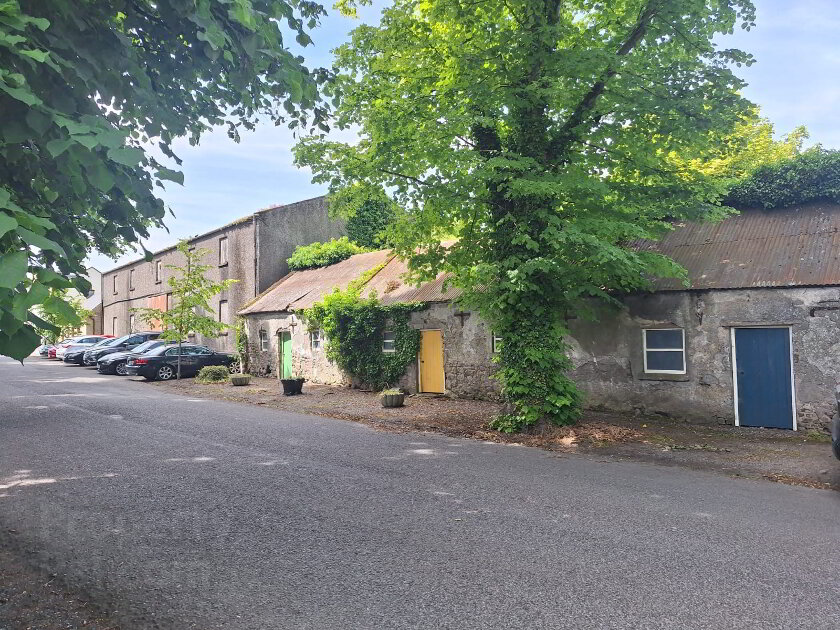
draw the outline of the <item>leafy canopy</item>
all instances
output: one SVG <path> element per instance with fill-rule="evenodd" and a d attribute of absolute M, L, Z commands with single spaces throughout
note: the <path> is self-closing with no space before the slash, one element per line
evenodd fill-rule
<path fill-rule="evenodd" d="M 77 292 L 66 289 L 52 289 L 42 303 L 35 305 L 32 309 L 50 326 L 46 327 L 41 326 L 37 327 L 38 332 L 43 336 L 47 343 L 55 343 L 59 340 L 69 337 L 77 333 L 88 319 L 92 316 L 92 312 L 84 307 L 82 298 Z"/>
<path fill-rule="evenodd" d="M 187 240 L 180 240 L 176 248 L 184 258 L 184 266 L 165 265 L 175 272 L 167 280 L 173 303 L 168 310 L 153 308 L 138 308 L 130 309 L 143 321 L 154 329 L 162 329 L 161 339 L 180 343 L 192 332 L 208 337 L 214 337 L 230 326 L 205 313 L 213 313 L 214 309 L 210 305 L 211 299 L 239 280 L 233 279 L 216 282 L 207 278 L 206 273 L 211 267 L 201 262 L 211 251 L 204 249 L 192 249 Z M 181 366 L 179 354 L 178 361 L 178 379 Z"/>
<path fill-rule="evenodd" d="M 336 50 L 336 81 L 327 89 L 337 102 L 336 125 L 360 129 L 359 142 L 352 144 L 312 136 L 296 146 L 297 163 L 312 168 L 315 181 L 328 183 L 332 192 L 354 185 L 385 188 L 403 210 L 390 236 L 396 251 L 408 259 L 417 276 L 428 277 L 445 269 L 504 340 L 498 373 L 510 411 L 496 425 L 510 431 L 541 421 L 570 422 L 578 415 L 581 397 L 566 373 L 571 366 L 565 349 L 566 318 L 580 311 L 587 298 L 648 287 L 650 275 L 681 274 L 679 266 L 656 253 L 635 251 L 628 244 L 636 239 L 660 237 L 673 218 L 716 219 L 726 214 L 718 204 L 727 184 L 693 165 L 718 155 L 720 138 L 729 136 L 752 108 L 738 93 L 744 85 L 729 68 L 753 62 L 748 54 L 715 44 L 719 35 L 753 25 L 754 8 L 750 0 L 617 0 L 609 2 L 576 0 L 395 0 L 378 25 L 355 28 L 350 42 Z M 440 241 L 453 234 L 458 241 L 446 248 Z"/>
<path fill-rule="evenodd" d="M 114 255 L 148 235 L 149 227 L 162 225 L 166 208 L 154 192 L 168 182 L 183 183 L 183 175 L 172 168 L 181 162 L 171 149 L 175 138 L 186 136 L 193 145 L 211 127 L 225 125 L 231 138 L 238 139 L 241 129 L 252 129 L 261 115 L 295 126 L 312 123 L 325 127 L 316 83 L 322 74 L 309 72 L 287 46 L 289 36 L 305 47 L 324 10 L 319 3 L 301 0 L 105 0 L 98 1 L 54 0 L 47 2 L 2 0 L 0 4 L 0 297 L 0 354 L 21 358 L 39 343 L 35 327 L 48 326 L 30 308 L 45 299 L 48 291 L 74 287 L 84 294 L 89 290 L 82 263 L 91 248 Z M 46 311 L 65 309 L 57 299 L 43 303 Z"/>
<path fill-rule="evenodd" d="M 369 250 L 352 243 L 347 236 L 325 242 L 316 242 L 306 245 L 297 247 L 291 257 L 286 260 L 291 270 L 302 270 L 326 266 L 340 262 L 355 254 L 363 253 Z"/>
<path fill-rule="evenodd" d="M 357 185 L 344 188 L 329 197 L 329 205 L 331 214 L 346 217 L 346 229 L 349 239 L 360 246 L 374 249 L 383 247 L 386 243 L 386 231 L 395 221 L 397 209 L 393 201 L 389 199 L 382 189 L 376 189 Z"/>

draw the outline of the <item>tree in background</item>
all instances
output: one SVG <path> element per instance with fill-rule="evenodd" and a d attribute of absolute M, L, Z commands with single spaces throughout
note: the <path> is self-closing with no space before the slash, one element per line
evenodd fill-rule
<path fill-rule="evenodd" d="M 51 344 L 76 334 L 92 316 L 92 312 L 84 308 L 82 299 L 77 292 L 66 289 L 52 289 L 44 300 L 33 308 L 48 326 L 41 325 L 36 328 L 46 342 Z"/>
<path fill-rule="evenodd" d="M 386 244 L 386 231 L 394 222 L 396 218 L 396 205 L 384 192 L 381 188 L 375 188 L 368 186 L 353 185 L 342 188 L 330 196 L 329 203 L 331 213 L 346 218 L 346 229 L 349 239 L 360 246 L 371 249 L 380 249 Z"/>
<path fill-rule="evenodd" d="M 158 161 L 161 155 L 180 165 L 172 147 L 175 139 L 186 136 L 193 145 L 210 128 L 224 124 L 235 141 L 242 129 L 253 129 L 260 116 L 295 127 L 315 123 L 325 129 L 317 88 L 320 73 L 309 72 L 283 41 L 291 34 L 302 47 L 312 42 L 307 32 L 316 27 L 325 10 L 317 2 L 294 0 L 103 0 L 98 2 L 7 0 L 0 3 L 0 299 L 0 354 L 22 359 L 39 343 L 37 328 L 46 324 L 30 307 L 44 301 L 49 291 L 74 287 L 84 294 L 89 290 L 82 263 L 92 248 L 113 256 L 147 236 L 149 227 L 162 225 L 166 208 L 153 192 L 167 180 L 182 183 L 183 175 Z M 44 312 L 65 310 L 58 298 L 44 303 Z"/>
<path fill-rule="evenodd" d="M 350 145 L 318 136 L 304 139 L 296 148 L 297 164 L 313 168 L 315 182 L 328 182 L 333 192 L 358 184 L 386 189 L 403 210 L 390 236 L 396 251 L 408 260 L 418 279 L 451 270 L 469 305 L 476 307 L 503 341 L 498 372 L 509 411 L 493 423 L 500 430 L 515 431 L 544 420 L 565 424 L 578 418 L 581 396 L 566 372 L 572 367 L 565 342 L 567 318 L 586 312 L 591 297 L 613 300 L 613 292 L 648 288 L 651 275 L 685 275 L 672 260 L 630 247 L 632 240 L 659 238 L 673 219 L 711 220 L 727 214 L 718 204 L 727 184 L 671 156 L 702 160 L 714 158 L 720 138 L 730 136 L 752 107 L 738 92 L 744 85 L 729 68 L 753 62 L 749 54 L 717 45 L 718 36 L 753 24 L 755 10 L 750 0 L 623 0 L 605 3 L 580 0 L 395 0 L 378 25 L 355 28 L 350 42 L 336 50 L 336 81 L 327 89 L 338 104 L 336 126 L 360 129 L 359 141 Z M 440 242 L 451 234 L 458 240 L 449 247 Z"/>
<path fill-rule="evenodd" d="M 177 368 L 177 379 L 181 374 L 181 361 L 180 354 L 183 341 L 191 332 L 212 338 L 230 326 L 204 313 L 212 312 L 209 302 L 214 297 L 239 280 L 231 279 L 215 282 L 205 276 L 211 265 L 202 264 L 202 259 L 211 252 L 206 249 L 191 249 L 187 240 L 180 240 L 176 249 L 184 256 L 185 262 L 183 266 L 165 265 L 175 272 L 168 280 L 173 304 L 168 310 L 152 308 L 135 308 L 131 310 L 143 321 L 153 328 L 162 328 L 161 339 L 178 342 L 179 353 Z"/>

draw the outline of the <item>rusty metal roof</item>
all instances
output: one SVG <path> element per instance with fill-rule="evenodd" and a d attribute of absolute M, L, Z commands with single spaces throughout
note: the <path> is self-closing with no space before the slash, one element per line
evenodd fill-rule
<path fill-rule="evenodd" d="M 366 272 L 386 262 L 393 256 L 390 252 L 384 250 L 354 255 L 345 260 L 330 266 L 290 273 L 269 288 L 238 312 L 243 315 L 257 313 L 291 311 L 310 307 L 325 295 L 337 288 L 346 289 L 348 284 Z"/>
<path fill-rule="evenodd" d="M 444 287 L 446 280 L 450 278 L 450 274 L 439 274 L 434 280 L 415 286 L 405 281 L 405 276 L 408 271 L 407 263 L 395 257 L 389 261 L 387 265 L 372 278 L 365 286 L 362 296 L 369 296 L 374 290 L 382 303 L 386 304 L 416 302 L 444 302 L 455 299 L 461 295 L 461 291 L 453 286 Z"/>
<path fill-rule="evenodd" d="M 815 203 L 783 209 L 767 210 L 745 210 L 718 223 L 680 223 L 660 241 L 637 243 L 639 249 L 659 252 L 672 258 L 687 269 L 692 289 L 721 289 L 767 287 L 840 285 L 840 205 Z M 656 290 L 682 290 L 686 288 L 679 279 L 658 279 L 654 284 Z"/>

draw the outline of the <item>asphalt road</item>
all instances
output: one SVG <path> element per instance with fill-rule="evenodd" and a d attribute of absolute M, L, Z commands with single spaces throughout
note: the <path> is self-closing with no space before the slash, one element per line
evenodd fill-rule
<path fill-rule="evenodd" d="M 836 493 L 647 465 L 556 455 L 539 450 L 415 433 L 383 433 L 359 424 L 168 394 L 158 387 L 120 377 L 102 377 L 86 369 L 35 360 L 23 367 L 0 359 L 0 538 L 24 557 L 90 594 L 128 627 L 272 629 L 289 628 L 678 628 L 838 628 L 840 621 L 840 500 Z"/>

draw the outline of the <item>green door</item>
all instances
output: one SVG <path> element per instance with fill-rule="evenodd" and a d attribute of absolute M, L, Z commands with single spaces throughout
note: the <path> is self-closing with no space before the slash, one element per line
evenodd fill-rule
<path fill-rule="evenodd" d="M 292 377 L 292 348 L 291 335 L 288 331 L 281 333 L 281 378 L 287 379 Z"/>

